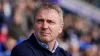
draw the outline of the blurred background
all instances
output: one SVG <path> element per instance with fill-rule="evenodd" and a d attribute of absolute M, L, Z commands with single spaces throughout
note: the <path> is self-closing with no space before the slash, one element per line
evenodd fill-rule
<path fill-rule="evenodd" d="M 58 40 L 60 47 L 64 48 L 66 50 L 72 54 L 72 56 L 100 56 L 100 0 L 0 0 L 0 56 L 10 56 L 11 51 L 13 48 L 15 46 L 19 44 L 24 40 L 28 39 L 30 35 L 34 32 L 33 28 L 34 16 L 34 10 L 37 5 L 44 2 L 49 2 L 58 4 L 62 9 L 64 13 L 64 28 L 62 33 L 57 40 Z"/>

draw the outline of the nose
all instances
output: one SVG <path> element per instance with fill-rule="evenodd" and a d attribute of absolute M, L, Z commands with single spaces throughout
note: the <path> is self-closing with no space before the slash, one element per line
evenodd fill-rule
<path fill-rule="evenodd" d="M 48 23 L 46 22 L 44 22 L 42 26 L 43 29 L 47 29 L 48 27 Z"/>

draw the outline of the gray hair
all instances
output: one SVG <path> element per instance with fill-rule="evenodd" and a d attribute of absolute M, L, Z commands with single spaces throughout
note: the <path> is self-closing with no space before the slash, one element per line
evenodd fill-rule
<path fill-rule="evenodd" d="M 43 3 L 41 4 L 35 8 L 34 15 L 34 20 L 35 18 L 35 17 L 39 9 L 44 8 L 49 9 L 53 9 L 57 11 L 61 18 L 60 17 L 61 23 L 65 23 L 63 21 L 63 12 L 61 8 L 59 8 L 61 7 L 54 3 Z"/>

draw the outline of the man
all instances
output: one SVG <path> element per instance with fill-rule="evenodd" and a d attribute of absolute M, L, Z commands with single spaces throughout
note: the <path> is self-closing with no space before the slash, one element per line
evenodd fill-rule
<path fill-rule="evenodd" d="M 26 40 L 17 46 L 12 50 L 11 56 L 72 56 L 67 52 L 62 49 L 63 48 L 58 47 L 58 42 L 56 40 L 59 35 L 62 31 L 63 27 L 63 14 L 61 8 L 55 4 L 51 3 L 44 3 L 42 4 L 38 7 L 37 8 L 35 12 L 34 23 L 34 32 L 28 40 Z"/>

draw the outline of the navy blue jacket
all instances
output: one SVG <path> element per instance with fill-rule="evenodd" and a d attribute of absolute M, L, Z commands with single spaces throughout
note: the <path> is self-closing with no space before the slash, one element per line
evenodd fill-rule
<path fill-rule="evenodd" d="M 63 50 L 62 48 L 58 47 L 54 53 L 53 53 L 50 51 L 44 48 L 40 45 L 39 44 L 36 39 L 33 33 L 31 36 L 31 37 L 20 44 L 15 47 L 14 48 L 11 53 L 11 56 L 71 56 L 68 52 Z"/>

